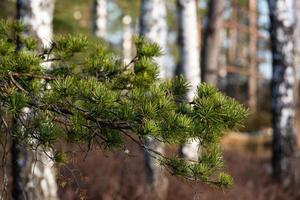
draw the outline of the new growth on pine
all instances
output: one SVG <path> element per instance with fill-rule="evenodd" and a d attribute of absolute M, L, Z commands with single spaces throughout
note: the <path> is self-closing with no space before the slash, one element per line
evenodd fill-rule
<path fill-rule="evenodd" d="M 111 52 L 101 43 L 97 44 L 89 42 L 85 36 L 79 35 L 68 35 L 56 37 L 49 48 L 39 49 L 35 38 L 22 35 L 24 27 L 19 21 L 0 21 L 0 87 L 2 130 L 14 130 L 10 136 L 19 138 L 27 148 L 34 148 L 38 145 L 48 148 L 52 148 L 54 152 L 53 160 L 57 162 L 66 162 L 64 151 L 55 148 L 55 143 L 62 140 L 72 143 L 77 143 L 89 146 L 95 143 L 108 150 L 125 149 L 124 139 L 128 138 L 150 153 L 155 158 L 173 175 L 222 187 L 232 186 L 232 178 L 223 171 L 222 158 L 218 143 L 224 131 L 240 127 L 248 112 L 246 108 L 231 98 L 225 96 L 214 87 L 204 83 L 198 86 L 197 94 L 191 103 L 187 100 L 186 95 L 189 89 L 189 83 L 181 77 L 170 80 L 163 81 L 158 78 L 158 65 L 153 59 L 162 54 L 158 45 L 149 41 L 142 37 L 137 37 L 135 41 L 136 49 L 136 55 L 129 65 L 124 65 L 121 58 Z M 192 138 L 198 139 L 201 143 L 202 151 L 198 160 L 192 161 L 183 159 L 177 156 L 165 156 L 147 147 L 144 142 L 145 136 L 150 136 L 166 144 L 181 144 Z M 26 106 L 32 110 L 30 117 L 25 117 L 24 109 Z M 51 62 L 51 69 L 44 69 L 41 64 Z M 33 144 L 27 141 L 32 137 L 38 142 Z M 16 51 L 20 42 L 24 47 Z M 18 123 L 12 123 L 14 118 Z"/>

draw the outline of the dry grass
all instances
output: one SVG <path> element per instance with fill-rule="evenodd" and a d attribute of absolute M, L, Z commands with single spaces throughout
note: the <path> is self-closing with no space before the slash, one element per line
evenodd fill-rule
<path fill-rule="evenodd" d="M 210 187 L 200 184 L 195 184 L 181 180 L 175 177 L 169 176 L 169 185 L 168 200 L 181 200 L 185 199 L 198 200 L 220 200 L 224 199 L 243 200 L 287 200 L 300 199 L 300 192 L 296 185 L 289 188 L 284 188 L 278 183 L 274 182 L 270 174 L 270 153 L 268 145 L 270 144 L 270 135 L 260 136 L 251 136 L 239 134 L 231 134 L 222 141 L 224 151 L 225 167 L 233 177 L 235 181 L 235 186 L 229 190 L 222 190 Z M 139 200 L 152 199 L 151 194 L 147 193 L 145 187 L 143 155 L 138 147 L 131 145 L 130 151 L 131 157 L 117 153 L 113 153 L 107 154 L 99 150 L 91 152 L 85 161 L 81 158 L 74 159 L 72 163 L 68 165 L 68 169 L 78 169 L 81 173 L 74 172 L 72 176 L 69 170 L 62 168 L 60 178 L 61 187 L 60 190 L 61 199 L 81 199 L 79 198 L 111 200 L 113 199 L 120 200 Z"/>

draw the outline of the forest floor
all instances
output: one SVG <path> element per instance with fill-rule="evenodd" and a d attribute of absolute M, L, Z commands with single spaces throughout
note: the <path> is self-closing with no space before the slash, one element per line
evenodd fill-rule
<path fill-rule="evenodd" d="M 267 135 L 263 136 L 251 136 L 240 134 L 231 134 L 222 141 L 224 161 L 225 159 L 225 169 L 233 176 L 235 184 L 233 188 L 229 190 L 223 190 L 199 184 L 191 183 L 173 176 L 169 175 L 169 183 L 168 200 L 245 200 L 293 200 L 300 199 L 300 190 L 296 185 L 292 187 L 284 187 L 272 179 L 270 163 L 271 155 L 270 150 L 270 141 L 271 137 Z M 102 150 L 94 150 L 90 152 L 86 158 L 83 153 L 81 157 L 73 156 L 68 165 L 60 168 L 59 179 L 61 199 L 67 200 L 70 199 L 111 200 L 140 200 L 153 199 L 150 194 L 146 193 L 143 157 L 142 151 L 133 144 L 129 144 L 130 155 L 117 153 L 106 153 Z"/>

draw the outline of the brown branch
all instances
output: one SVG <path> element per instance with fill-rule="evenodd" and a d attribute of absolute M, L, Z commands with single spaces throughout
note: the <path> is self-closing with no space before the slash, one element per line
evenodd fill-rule
<path fill-rule="evenodd" d="M 19 89 L 27 94 L 28 94 L 28 91 L 25 90 L 14 78 L 11 72 L 9 72 L 9 76 L 14 85 Z"/>
<path fill-rule="evenodd" d="M 60 58 L 46 58 L 48 59 L 41 61 L 45 63 L 46 62 L 60 61 L 62 59 Z"/>
<path fill-rule="evenodd" d="M 136 61 L 138 57 L 136 55 L 127 65 L 124 66 L 126 67 L 124 67 L 126 71 L 130 66 L 130 65 Z"/>
<path fill-rule="evenodd" d="M 63 78 L 61 78 L 54 77 L 47 75 L 40 75 L 29 73 L 23 73 L 9 72 L 9 75 L 12 77 L 25 77 L 34 78 L 48 80 L 58 80 Z"/>

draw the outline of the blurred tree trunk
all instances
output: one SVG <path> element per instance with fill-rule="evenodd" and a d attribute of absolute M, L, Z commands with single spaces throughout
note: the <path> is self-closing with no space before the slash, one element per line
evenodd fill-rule
<path fill-rule="evenodd" d="M 166 9 L 165 0 L 142 0 L 141 6 L 140 27 L 140 34 L 144 36 L 154 42 L 160 45 L 160 46 L 164 52 L 166 51 L 167 37 Z M 156 159 L 153 158 L 149 152 L 145 151 L 145 158 L 147 178 L 148 188 L 154 195 L 156 199 L 166 199 L 167 196 L 168 180 L 164 173 L 164 171 Z M 164 154 L 164 144 L 147 136 L 146 141 L 148 147 L 163 154 Z M 164 55 L 156 59 L 156 61 L 160 66 L 160 78 L 165 80 L 166 76 L 166 72 L 164 60 Z"/>
<path fill-rule="evenodd" d="M 105 38 L 107 35 L 107 0 L 94 0 L 93 11 L 93 31 L 96 36 L 100 38 Z"/>
<path fill-rule="evenodd" d="M 155 42 L 160 45 L 163 51 L 166 51 L 167 39 L 167 24 L 166 20 L 167 14 L 165 2 L 165 0 L 142 0 L 141 6 L 140 27 L 140 34 Z M 163 55 L 156 59 L 160 66 L 160 73 L 159 75 L 161 79 L 165 79 L 167 75 L 166 76 L 167 71 L 165 65 L 165 58 Z"/>
<path fill-rule="evenodd" d="M 122 20 L 123 24 L 123 36 L 122 40 L 123 60 L 125 64 L 126 65 L 130 63 L 133 58 L 133 40 L 132 42 L 133 36 L 133 32 L 131 26 L 131 22 L 132 20 L 130 16 L 126 15 L 127 16 L 124 16 Z"/>
<path fill-rule="evenodd" d="M 257 18 L 256 9 L 257 3 L 256 5 L 256 0 L 248 0 L 249 8 L 249 59 L 249 71 L 248 92 L 248 105 L 254 113 L 256 111 L 257 103 L 257 78 L 256 80 L 257 68 L 256 56 L 257 50 Z"/>
<path fill-rule="evenodd" d="M 295 1 L 296 21 L 294 36 L 294 45 L 295 43 L 294 50 L 295 54 L 294 55 L 294 59 L 296 72 L 295 73 L 297 77 L 299 76 L 300 64 L 300 1 Z M 296 78 L 295 89 L 295 102 L 298 102 L 299 98 L 299 82 L 298 78 Z M 299 103 L 298 104 L 299 106 Z"/>
<path fill-rule="evenodd" d="M 232 97 L 236 96 L 236 87 L 238 86 L 233 87 L 233 85 L 237 85 L 235 83 L 237 78 L 236 74 L 227 71 L 227 66 L 236 66 L 239 62 L 237 58 L 238 50 L 238 40 L 240 36 L 237 25 L 238 25 L 239 21 L 238 15 L 239 15 L 238 11 L 239 7 L 237 3 L 237 0 L 232 0 L 230 5 L 232 10 L 231 13 L 231 17 L 230 21 L 235 22 L 233 27 L 228 28 L 228 36 L 230 43 L 230 47 L 226 50 L 227 56 L 227 60 L 225 65 L 226 73 L 224 77 L 225 81 L 226 84 L 224 88 L 225 88 L 226 94 Z M 221 88 L 223 87 L 221 84 Z"/>
<path fill-rule="evenodd" d="M 1 0 L 0 2 L 0 6 L 1 12 L 2 12 L 0 16 L 6 18 L 8 14 L 7 12 L 8 8 L 8 0 Z"/>
<path fill-rule="evenodd" d="M 294 92 L 295 80 L 294 53 L 293 52 L 294 48 L 293 39 L 293 32 L 295 23 L 294 10 L 294 1 L 278 0 L 268 0 L 269 5 L 271 25 L 270 27 L 271 43 L 273 58 L 273 65 L 271 89 L 272 95 L 272 111 L 273 119 L 272 117 L 273 137 L 273 154 L 272 163 L 274 176 L 285 183 L 290 177 L 293 168 L 291 167 L 296 145 L 296 134 L 294 126 L 295 112 Z"/>
<path fill-rule="evenodd" d="M 202 81 L 212 84 L 216 86 L 218 85 L 218 64 L 220 53 L 222 42 L 222 37 L 221 29 L 223 25 L 223 16 L 224 6 L 225 0 L 209 0 L 208 17 L 208 21 L 206 29 L 204 33 L 202 55 L 201 59 L 202 75 Z"/>
<path fill-rule="evenodd" d="M 25 155 L 24 149 L 21 148 L 21 141 L 16 137 L 15 136 L 12 140 L 11 148 L 12 170 L 13 177 L 12 178 L 12 196 L 14 200 L 22 200 L 27 198 L 23 192 L 23 191 L 24 185 L 23 187 L 22 173 L 23 163 L 20 162 L 22 157 L 22 155 Z M 13 118 L 12 123 L 12 134 L 14 135 L 18 135 L 18 123 L 16 119 L 17 118 Z M 21 149 L 22 150 L 23 150 L 23 154 L 22 153 Z"/>
<path fill-rule="evenodd" d="M 190 82 L 191 89 L 188 93 L 188 100 L 192 101 L 197 91 L 197 87 L 200 83 L 200 51 L 199 34 L 199 30 L 197 20 L 197 9 L 196 0 L 177 0 L 179 26 L 178 41 L 180 48 L 180 58 L 179 65 L 180 71 L 179 69 L 180 74 L 183 74 L 186 79 Z"/>
<path fill-rule="evenodd" d="M 180 59 L 178 69 L 179 67 L 178 73 L 183 74 L 186 79 L 190 82 L 191 87 L 187 95 L 187 100 L 192 102 L 194 97 L 197 92 L 197 87 L 200 83 L 200 76 L 201 78 L 200 69 L 200 52 L 199 33 L 199 29 L 197 19 L 197 7 L 196 0 L 177 0 L 178 15 L 179 27 L 178 40 L 180 51 Z M 181 146 L 181 152 L 182 156 L 190 160 L 198 160 L 199 154 L 199 141 L 193 140 L 186 144 Z"/>
<path fill-rule="evenodd" d="M 53 153 L 51 149 L 47 147 L 43 147 L 37 144 L 35 140 L 30 141 L 35 150 L 28 150 L 24 148 L 21 141 L 14 139 L 12 146 L 12 158 L 14 182 L 12 194 L 14 199 L 18 200 L 21 199 L 33 199 L 54 200 L 58 199 L 57 192 L 58 187 L 56 181 L 54 163 L 50 158 L 53 157 Z M 17 19 L 21 20 L 24 22 L 26 29 L 26 33 L 34 35 L 39 41 L 41 48 L 46 47 L 46 48 L 51 46 L 51 41 L 53 33 L 52 24 L 55 0 L 17 0 Z M 25 107 L 24 112 L 25 113 L 24 119 L 30 117 L 31 110 Z M 21 125 L 15 120 L 13 124 L 13 129 L 16 130 L 16 126 Z M 51 66 L 45 64 L 43 67 L 47 68 Z M 23 131 L 20 128 L 16 131 Z"/>
<path fill-rule="evenodd" d="M 237 46 L 238 37 L 238 33 L 237 29 L 236 24 L 233 25 L 236 25 L 228 29 L 228 35 L 230 43 L 230 48 L 228 48 L 228 64 L 230 65 L 234 65 L 236 64 Z M 232 11 L 231 12 L 231 19 L 232 21 L 237 23 L 238 25 L 238 14 L 237 10 L 238 8 L 236 4 L 237 4 L 236 0 L 232 0 L 231 7 Z"/>

